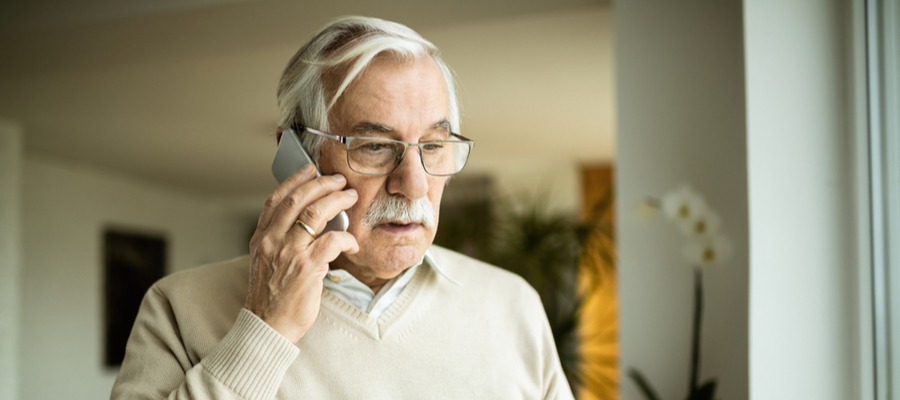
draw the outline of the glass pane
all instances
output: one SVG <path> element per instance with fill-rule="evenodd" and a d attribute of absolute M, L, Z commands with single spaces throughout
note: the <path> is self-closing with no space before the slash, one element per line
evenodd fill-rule
<path fill-rule="evenodd" d="M 889 372 L 890 399 L 900 400 L 900 335 L 896 334 L 900 331 L 900 0 L 887 0 L 882 2 L 881 40 L 882 78 L 882 142 L 885 147 L 882 160 L 885 185 L 885 214 L 887 221 L 885 244 L 886 252 L 887 307 L 888 321 L 888 345 L 890 349 Z"/>
<path fill-rule="evenodd" d="M 866 3 L 869 9 L 867 16 L 869 50 L 870 131 L 872 166 L 873 283 L 875 324 L 876 398 L 880 400 L 900 400 L 900 334 L 900 275 L 900 0 L 871 0 Z"/>

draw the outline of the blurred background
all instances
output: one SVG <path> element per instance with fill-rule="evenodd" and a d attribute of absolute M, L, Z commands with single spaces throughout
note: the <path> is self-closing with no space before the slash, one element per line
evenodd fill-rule
<path fill-rule="evenodd" d="M 457 76 L 462 103 L 462 133 L 477 142 L 467 167 L 449 186 L 444 201 L 439 242 L 484 257 L 460 239 L 479 227 L 452 227 L 453 221 L 475 218 L 478 212 L 496 215 L 496 203 L 527 205 L 573 222 L 605 191 L 585 190 L 592 178 L 610 187 L 615 148 L 615 124 L 611 9 L 607 0 L 519 1 L 340 1 L 316 3 L 272 0 L 111 1 L 107 0 L 13 0 L 0 3 L 0 116 L 21 131 L 21 252 L 18 387 L 20 399 L 90 399 L 107 397 L 116 373 L 116 359 L 124 339 L 113 339 L 130 329 L 130 319 L 115 316 L 139 302 L 143 288 L 161 275 L 245 254 L 262 204 L 276 184 L 269 170 L 276 146 L 276 83 L 287 61 L 314 31 L 338 16 L 349 14 L 374 16 L 406 24 L 434 43 Z M 615 356 L 607 353 L 605 387 L 607 392 L 615 389 Z"/>
<path fill-rule="evenodd" d="M 705 307 L 699 329 L 698 381 L 717 381 L 714 399 L 900 400 L 900 348 L 893 333 L 900 331 L 900 274 L 896 274 L 900 232 L 900 7 L 897 0 L 655 0 L 337 1 L 313 3 L 272 0 L 7 0 L 0 2 L 0 399 L 90 399 L 107 397 L 116 373 L 110 333 L 130 324 L 110 317 L 143 293 L 135 288 L 165 274 L 243 254 L 265 195 L 275 187 L 269 168 L 275 149 L 275 86 L 284 64 L 314 30 L 341 14 L 369 15 L 402 22 L 435 43 L 458 76 L 463 108 L 462 133 L 477 141 L 468 167 L 446 188 L 439 241 L 493 261 L 512 260 L 539 291 L 554 327 L 557 345 L 582 398 L 646 399 L 627 372 L 638 368 L 664 400 L 689 397 L 695 283 L 677 229 L 641 223 L 633 213 L 634 205 L 684 184 L 692 186 L 722 218 L 721 232 L 734 244 L 729 262 L 703 272 Z"/>

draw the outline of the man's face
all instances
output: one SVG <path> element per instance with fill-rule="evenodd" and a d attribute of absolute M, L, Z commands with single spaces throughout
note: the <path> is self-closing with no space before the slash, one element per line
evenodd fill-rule
<path fill-rule="evenodd" d="M 435 237 L 440 202 L 446 178 L 428 175 L 423 168 L 417 148 L 410 147 L 395 170 L 387 176 L 367 176 L 352 171 L 348 166 L 346 145 L 326 140 L 319 157 L 319 165 L 323 174 L 341 173 L 347 178 L 348 186 L 357 189 L 359 201 L 347 212 L 349 219 L 349 231 L 357 240 L 361 251 L 353 255 L 343 254 L 335 262 L 336 266 L 348 261 L 379 279 L 390 279 L 419 261 Z M 343 136 L 368 137 L 382 137 L 412 143 L 446 139 L 448 132 L 448 94 L 441 72 L 433 59 L 426 57 L 415 61 L 402 62 L 387 58 L 376 58 L 345 92 L 332 110 L 330 116 L 331 133 Z M 433 225 L 384 223 L 369 227 L 362 218 L 377 199 L 385 199 L 394 196 L 406 203 L 416 200 L 429 200 L 435 216 Z"/>

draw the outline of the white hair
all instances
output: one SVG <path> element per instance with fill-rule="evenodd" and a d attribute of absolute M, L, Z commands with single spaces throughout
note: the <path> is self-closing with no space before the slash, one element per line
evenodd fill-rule
<path fill-rule="evenodd" d="M 450 129 L 459 134 L 460 114 L 453 73 L 441 59 L 437 48 L 411 29 L 401 24 L 370 17 L 349 16 L 340 18 L 328 24 L 314 35 L 290 60 L 280 79 L 277 94 L 280 113 L 278 132 L 298 124 L 325 131 L 330 132 L 328 113 L 347 88 L 375 57 L 381 54 L 387 54 L 404 61 L 417 59 L 428 55 L 437 63 L 447 86 Z M 300 142 L 316 162 L 325 138 L 316 135 L 303 135 Z"/>

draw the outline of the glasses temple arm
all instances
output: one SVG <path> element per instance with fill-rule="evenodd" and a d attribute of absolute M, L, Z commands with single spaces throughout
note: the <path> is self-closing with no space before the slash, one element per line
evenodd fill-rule
<path fill-rule="evenodd" d="M 337 141 L 341 143 L 346 143 L 346 138 L 341 136 L 336 135 L 325 132 L 311 128 L 298 124 L 293 124 L 292 127 L 298 135 L 304 131 L 307 131 L 311 133 L 331 139 Z"/>
<path fill-rule="evenodd" d="M 473 142 L 474 145 L 474 140 L 468 138 L 459 134 L 455 133 L 451 133 L 451 135 L 456 137 L 462 140 L 463 141 Z"/>

